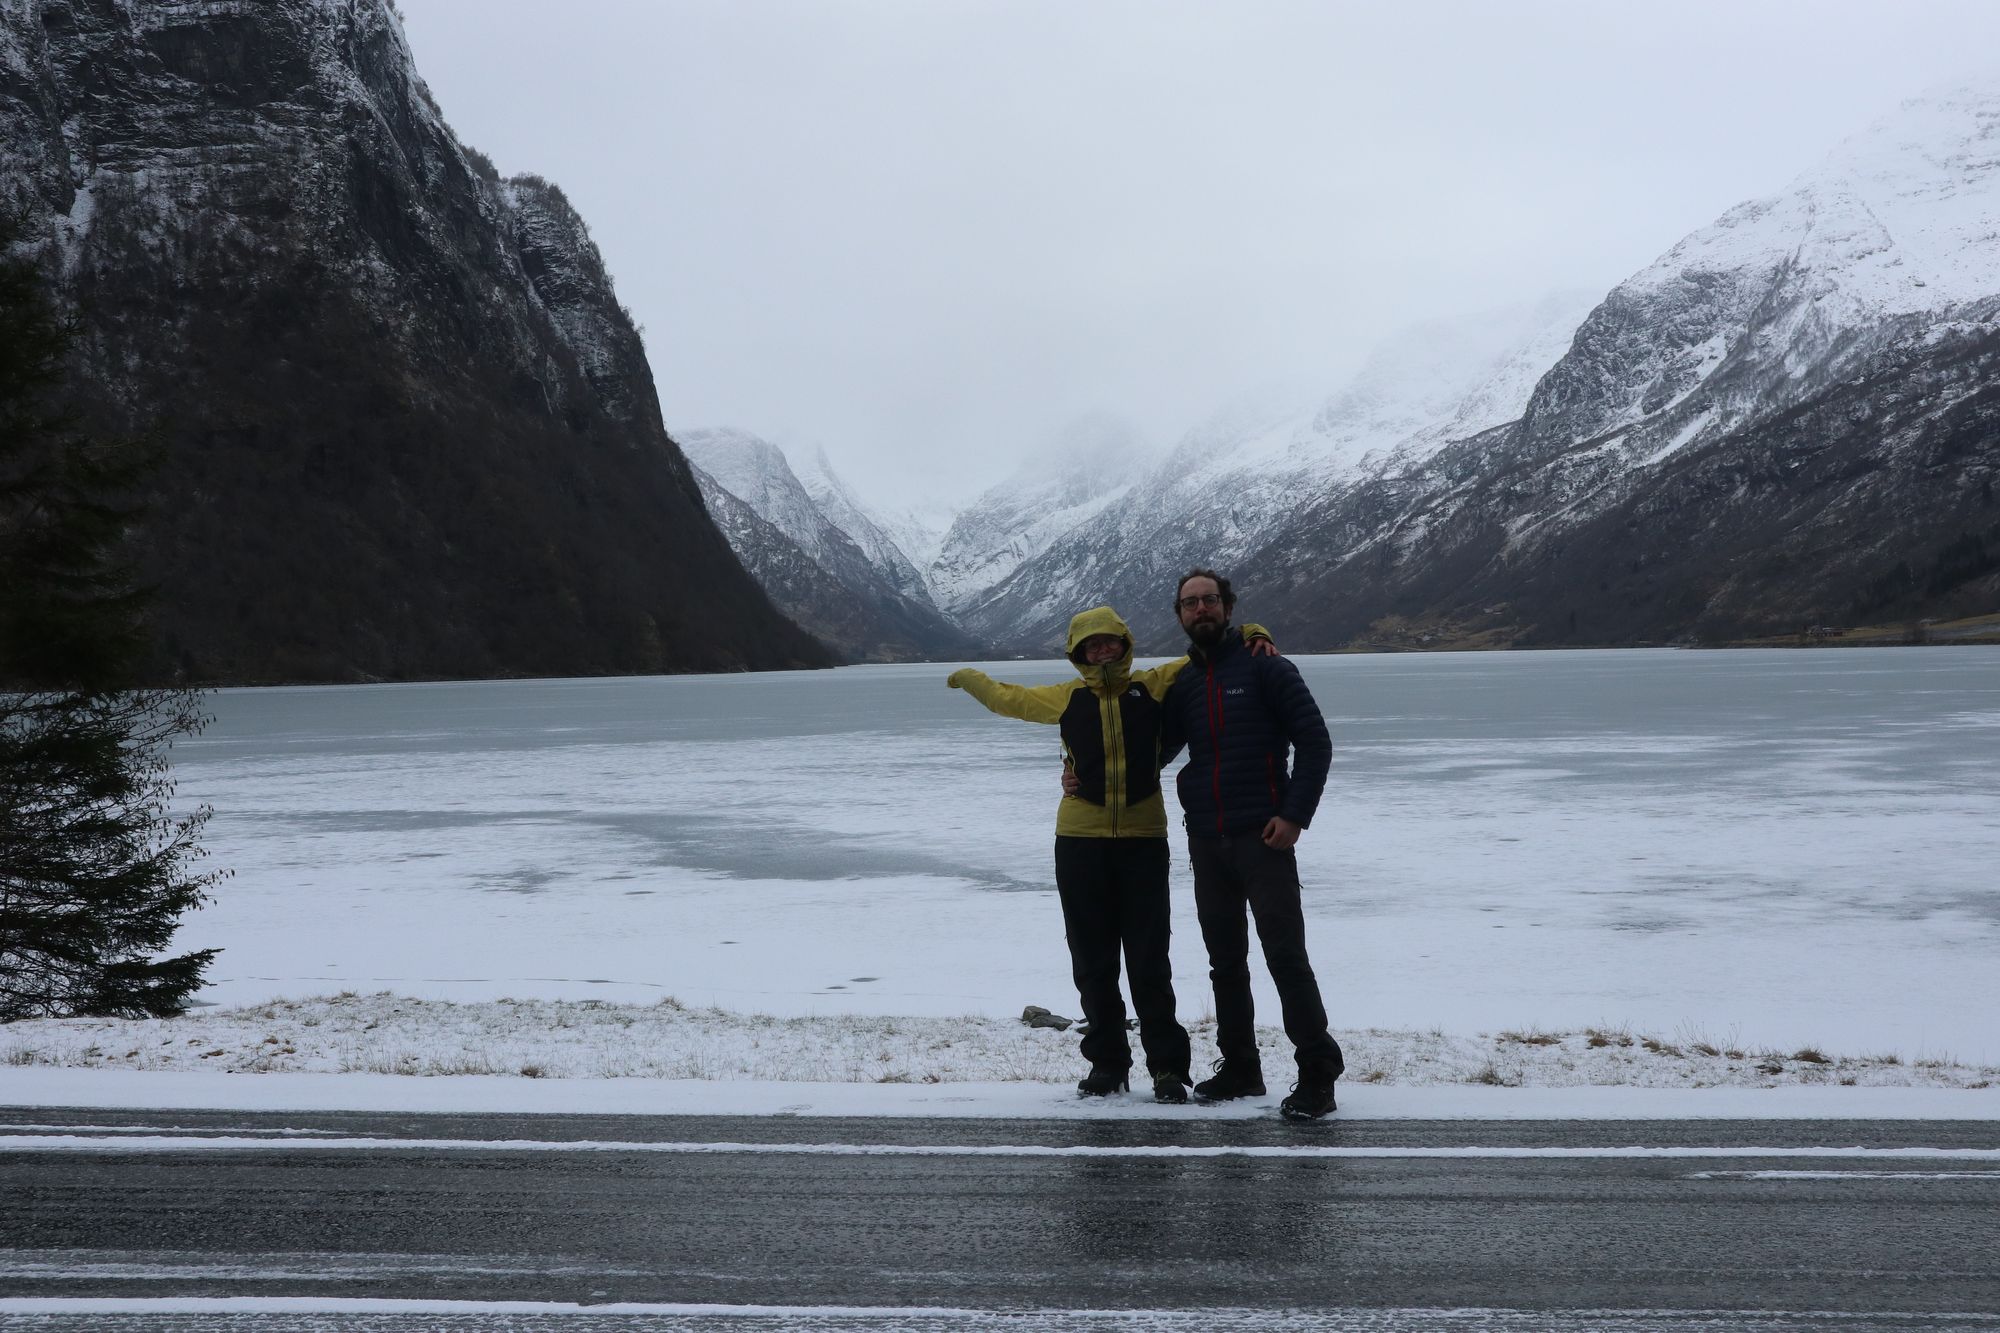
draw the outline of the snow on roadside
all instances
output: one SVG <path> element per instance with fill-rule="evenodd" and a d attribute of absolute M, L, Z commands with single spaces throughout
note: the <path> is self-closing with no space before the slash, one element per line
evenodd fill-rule
<path fill-rule="evenodd" d="M 670 998 L 649 1006 L 583 1001 L 515 1000 L 466 1003 L 353 993 L 203 1011 L 165 1020 L 27 1019 L 0 1028 L 0 1102 L 8 1067 L 252 1073 L 359 1073 L 419 1076 L 494 1075 L 533 1078 L 850 1083 L 1070 1083 L 1082 1068 L 1074 1034 L 998 1019 L 859 1016 L 779 1017 L 686 1006 Z M 1686 1033 L 1673 1040 L 1621 1031 L 1585 1028 L 1567 1032 L 1496 1032 L 1468 1036 L 1409 1031 L 1336 1031 L 1348 1059 L 1347 1083 L 1417 1086 L 1465 1084 L 1534 1088 L 1628 1087 L 1673 1088 L 1828 1086 L 1985 1089 L 2000 1085 L 2000 1069 L 1934 1058 L 1732 1049 Z M 1292 1064 L 1289 1045 L 1277 1028 L 1260 1031 L 1268 1079 L 1286 1083 Z M 1198 1059 L 1214 1047 L 1212 1019 L 1190 1024 Z"/>

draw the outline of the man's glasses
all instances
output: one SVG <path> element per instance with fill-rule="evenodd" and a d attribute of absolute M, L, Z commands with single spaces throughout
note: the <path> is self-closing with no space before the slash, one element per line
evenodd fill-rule
<path fill-rule="evenodd" d="M 1198 595 L 1185 596 L 1178 599 L 1177 605 L 1180 610 L 1189 611 L 1204 607 L 1211 608 L 1221 606 L 1224 600 L 1219 593 L 1211 592 Z"/>

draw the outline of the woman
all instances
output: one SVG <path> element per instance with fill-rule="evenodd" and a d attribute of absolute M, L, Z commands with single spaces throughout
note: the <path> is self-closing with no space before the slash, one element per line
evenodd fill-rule
<path fill-rule="evenodd" d="M 999 682 L 970 667 L 952 673 L 947 682 L 1002 716 L 1059 726 L 1066 763 L 1074 770 L 1078 791 L 1060 802 L 1056 830 L 1055 875 L 1085 1026 L 1080 1049 L 1092 1067 L 1077 1086 L 1081 1094 L 1100 1096 L 1127 1089 L 1132 1058 L 1119 982 L 1119 954 L 1122 946 L 1156 1102 L 1183 1103 L 1189 1086 L 1190 1038 L 1176 1019 L 1170 960 L 1167 825 L 1160 781 L 1160 701 L 1188 658 L 1134 672 L 1130 630 L 1110 607 L 1097 607 L 1077 615 L 1070 624 L 1066 654 L 1081 676 L 1080 683 L 1027 686 Z M 1261 626 L 1244 626 L 1245 638 L 1265 639 L 1256 650 L 1273 651 Z"/>

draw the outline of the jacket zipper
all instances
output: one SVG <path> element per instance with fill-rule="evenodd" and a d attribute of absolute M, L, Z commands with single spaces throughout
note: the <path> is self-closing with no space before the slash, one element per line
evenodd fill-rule
<path fill-rule="evenodd" d="M 1111 746 L 1106 758 L 1107 790 L 1107 803 L 1113 837 L 1118 836 L 1119 812 L 1124 802 L 1125 776 L 1123 757 L 1122 722 L 1119 710 L 1120 696 L 1113 696 L 1104 700 L 1103 705 L 1108 711 Z"/>
<path fill-rule="evenodd" d="M 1220 689 L 1212 663 L 1206 663 L 1205 668 L 1207 688 L 1206 692 L 1209 715 L 1209 733 L 1213 758 L 1212 771 L 1212 793 L 1216 808 L 1216 827 L 1218 835 L 1224 834 L 1224 815 L 1220 777 L 1222 718 Z"/>

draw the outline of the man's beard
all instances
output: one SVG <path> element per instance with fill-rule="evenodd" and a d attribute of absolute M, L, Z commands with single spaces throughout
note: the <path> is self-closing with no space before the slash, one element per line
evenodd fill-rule
<path fill-rule="evenodd" d="M 1229 627 L 1229 622 L 1226 617 L 1219 620 L 1202 619 L 1184 627 L 1189 639 L 1196 645 L 1206 649 L 1211 649 L 1219 642 Z"/>

